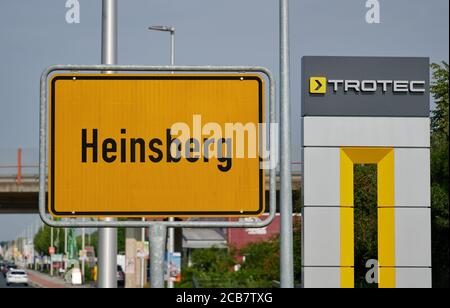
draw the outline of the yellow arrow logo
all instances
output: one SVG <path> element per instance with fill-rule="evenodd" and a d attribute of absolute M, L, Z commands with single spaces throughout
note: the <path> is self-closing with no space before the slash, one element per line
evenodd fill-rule
<path fill-rule="evenodd" d="M 310 93 L 313 94 L 325 94 L 327 89 L 326 84 L 327 86 L 327 78 L 323 77 L 310 77 Z"/>

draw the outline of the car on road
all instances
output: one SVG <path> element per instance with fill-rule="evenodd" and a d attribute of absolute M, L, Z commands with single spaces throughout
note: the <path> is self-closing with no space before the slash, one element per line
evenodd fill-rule
<path fill-rule="evenodd" d="M 14 263 L 10 263 L 5 265 L 4 266 L 2 270 L 2 273 L 5 278 L 6 278 L 8 272 L 13 269 L 17 269 L 17 267 Z"/>
<path fill-rule="evenodd" d="M 27 273 L 23 270 L 16 269 L 12 269 L 7 273 L 6 278 L 6 282 L 7 286 L 9 286 L 13 284 L 16 285 L 18 284 L 28 286 L 28 277 Z"/>

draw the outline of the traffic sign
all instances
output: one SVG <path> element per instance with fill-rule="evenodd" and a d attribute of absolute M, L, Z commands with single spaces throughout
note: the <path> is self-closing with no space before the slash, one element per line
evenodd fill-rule
<path fill-rule="evenodd" d="M 260 167 L 259 151 L 265 146 L 259 140 L 259 123 L 264 123 L 264 81 L 259 75 L 243 74 L 199 75 L 175 74 L 168 75 L 120 74 L 58 74 L 51 77 L 49 91 L 49 211 L 55 217 L 140 217 L 144 216 L 165 217 L 190 217 L 255 216 L 264 211 L 264 172 Z"/>

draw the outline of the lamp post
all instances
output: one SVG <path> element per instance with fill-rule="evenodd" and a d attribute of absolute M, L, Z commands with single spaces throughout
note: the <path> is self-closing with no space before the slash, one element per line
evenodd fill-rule
<path fill-rule="evenodd" d="M 171 41 L 171 66 L 174 66 L 175 62 L 175 27 L 171 26 L 150 26 L 148 29 L 152 31 L 158 31 L 170 33 Z M 169 227 L 168 232 L 168 241 L 167 250 L 169 254 L 169 256 L 172 256 L 174 252 L 175 248 L 175 236 L 174 229 Z M 168 285 L 167 283 L 168 288 L 173 288 L 175 284 L 171 281 L 170 276 L 169 266 L 170 266 L 169 261 L 171 260 L 168 260 L 167 269 L 169 275 Z M 173 222 L 174 218 L 170 217 L 169 221 Z M 174 73 L 173 71 L 172 74 Z"/>
<path fill-rule="evenodd" d="M 175 60 L 175 27 L 169 26 L 152 26 L 148 28 L 149 30 L 156 31 L 166 32 L 170 33 L 171 39 L 171 66 L 174 66 Z"/>

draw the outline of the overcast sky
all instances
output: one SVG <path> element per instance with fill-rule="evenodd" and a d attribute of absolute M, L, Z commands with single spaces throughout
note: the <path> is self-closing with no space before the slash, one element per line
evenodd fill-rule
<path fill-rule="evenodd" d="M 119 0 L 119 63 L 160 65 L 169 63 L 169 36 L 163 33 L 148 32 L 147 26 L 160 24 L 176 26 L 176 63 L 184 65 L 258 65 L 268 67 L 278 77 L 278 0 Z M 0 0 L 0 164 L 9 159 L 13 150 L 19 147 L 34 149 L 38 148 L 39 77 L 44 68 L 53 64 L 96 64 L 100 62 L 101 0 L 79 0 L 81 7 L 81 24 L 67 24 L 65 18 L 66 13 L 65 0 Z M 300 135 L 300 93 L 301 57 L 305 55 L 390 56 L 411 56 L 430 57 L 433 62 L 448 60 L 449 48 L 449 0 L 381 0 L 381 24 L 366 24 L 366 0 L 291 0 L 292 135 L 293 161 L 299 161 Z M 0 240 L 12 238 L 26 226 L 33 217 L 10 215 L 0 216 Z"/>

